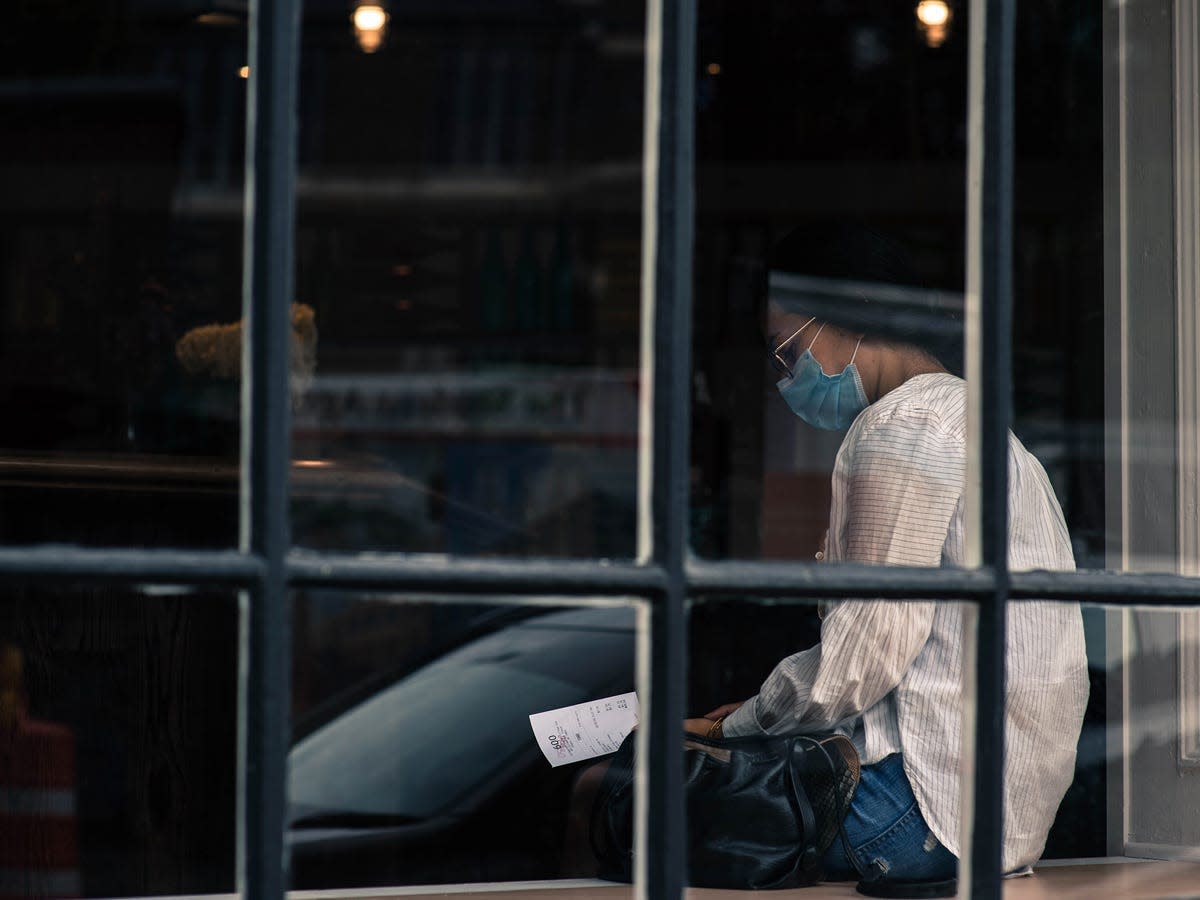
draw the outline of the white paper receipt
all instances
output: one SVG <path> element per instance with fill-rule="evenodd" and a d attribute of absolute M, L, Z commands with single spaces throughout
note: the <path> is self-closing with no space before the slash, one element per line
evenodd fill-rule
<path fill-rule="evenodd" d="M 636 693 L 624 694 L 530 715 L 530 723 L 539 747 L 553 767 L 614 753 L 626 736 L 633 730 L 638 720 L 638 705 Z"/>

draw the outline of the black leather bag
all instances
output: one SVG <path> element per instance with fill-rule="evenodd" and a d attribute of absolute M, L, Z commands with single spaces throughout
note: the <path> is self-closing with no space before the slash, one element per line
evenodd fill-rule
<path fill-rule="evenodd" d="M 684 743 L 689 883 L 699 887 L 742 889 L 788 888 L 812 884 L 820 878 L 820 859 L 839 833 L 859 778 L 859 762 L 851 741 L 838 734 L 711 740 L 689 735 Z M 629 735 L 613 757 L 598 792 L 592 812 L 591 839 L 603 879 L 632 881 L 634 734 Z"/>

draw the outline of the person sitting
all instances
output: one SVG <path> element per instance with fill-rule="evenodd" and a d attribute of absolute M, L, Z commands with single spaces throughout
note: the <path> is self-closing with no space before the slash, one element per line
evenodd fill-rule
<path fill-rule="evenodd" d="M 867 229 L 796 229 L 773 249 L 764 309 L 771 359 L 779 370 L 778 391 L 794 413 L 813 427 L 846 431 L 834 464 L 826 555 L 827 561 L 926 567 L 965 567 L 966 385 L 944 361 L 954 355 L 955 323 L 934 292 L 921 291 L 901 245 Z M 863 765 L 843 833 L 822 859 L 827 880 L 940 880 L 954 877 L 960 853 L 963 609 L 957 602 L 853 600 L 824 604 L 820 642 L 777 663 L 755 696 L 685 722 L 686 731 L 724 737 L 840 731 L 851 737 Z M 1088 688 L 1082 618 L 1077 603 L 1023 601 L 1007 607 L 1003 869 L 1019 872 L 1038 860 L 1058 807 L 1071 781 Z M 1011 569 L 1071 570 L 1075 567 L 1067 526 L 1048 477 L 1038 460 L 1009 433 L 1009 555 Z M 916 309 L 895 309 L 897 297 L 917 298 Z"/>

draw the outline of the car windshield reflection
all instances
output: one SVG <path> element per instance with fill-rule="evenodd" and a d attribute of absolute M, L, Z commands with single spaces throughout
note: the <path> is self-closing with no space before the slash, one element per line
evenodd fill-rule
<path fill-rule="evenodd" d="M 309 734 L 295 745 L 290 756 L 290 793 L 293 827 L 363 827 L 406 824 L 444 814 L 485 786 L 502 782 L 507 772 L 526 767 L 540 759 L 528 722 L 528 715 L 627 689 L 632 680 L 633 615 L 630 609 L 585 609 L 542 615 L 466 644 L 398 681 Z"/>

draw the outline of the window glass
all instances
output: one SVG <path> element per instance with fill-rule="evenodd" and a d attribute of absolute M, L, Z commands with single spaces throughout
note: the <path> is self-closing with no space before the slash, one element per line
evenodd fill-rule
<path fill-rule="evenodd" d="M 243 178 L 246 36 L 242 12 L 213 12 L 193 3 L 130 2 L 120 5 L 59 0 L 17 4 L 6 16 L 0 61 L 0 404 L 8 426 L 0 443 L 0 539 L 7 543 L 62 541 L 92 544 L 225 546 L 236 538 Z"/>
<path fill-rule="evenodd" d="M 704 1 L 700 7 L 697 88 L 697 163 L 693 427 L 693 547 L 708 557 L 812 559 L 829 524 L 831 470 L 841 439 L 860 405 L 854 375 L 809 397 L 808 377 L 820 372 L 836 376 L 853 360 L 869 402 L 884 390 L 873 378 L 878 347 L 902 339 L 925 351 L 924 368 L 938 367 L 961 376 L 966 144 L 966 11 L 954 3 L 948 22 L 934 32 L 920 24 L 912 7 L 853 3 L 800 8 L 786 3 L 767 4 L 758 16 L 745 16 L 736 4 Z M 809 348 L 819 367 L 788 392 L 797 409 L 809 403 L 815 425 L 798 416 L 779 391 Z"/>
<path fill-rule="evenodd" d="M 963 627 L 963 605 L 951 602 L 846 600 L 816 602 L 778 596 L 768 606 L 735 596 L 701 598 L 691 612 L 689 711 L 691 731 L 758 740 L 804 734 L 826 741 L 832 733 L 846 737 L 828 743 L 832 768 L 823 755 L 804 778 L 818 816 L 826 881 L 850 881 L 883 876 L 934 881 L 954 877 L 960 853 Z M 1042 858 L 1104 856 L 1103 791 L 1103 751 L 1074 775 L 1077 745 L 1094 750 L 1094 738 L 1103 732 L 1103 690 L 1089 701 L 1089 674 L 1079 605 L 1038 601 L 1010 605 L 1007 647 L 1006 739 L 1020 751 L 1008 757 L 1006 790 L 1009 830 L 1002 852 L 1006 870 L 1035 864 Z M 848 810 L 844 824 L 853 858 L 823 829 L 839 803 Z M 894 828 L 892 846 L 881 847 L 878 835 Z M 847 774 L 856 760 L 861 772 L 856 788 Z M 711 822 L 695 821 L 689 832 L 703 835 Z M 921 819 L 908 833 L 914 803 Z M 747 831 L 742 840 L 759 839 Z"/>
<path fill-rule="evenodd" d="M 1196 388 L 1200 367 L 1198 319 L 1196 160 L 1200 140 L 1194 127 L 1200 104 L 1200 58 L 1197 54 L 1199 27 L 1192 4 L 1164 4 L 1159 8 L 1141 8 L 1130 18 L 1110 16 L 1104 22 L 1106 117 L 1119 116 L 1127 125 L 1105 131 L 1104 207 L 1104 420 L 1108 436 L 1103 452 L 1107 568 L 1200 574 L 1200 529 L 1196 513 L 1200 409 Z M 1116 56 L 1137 60 L 1127 72 L 1116 66 Z M 1163 46 L 1174 48 L 1170 55 L 1153 52 Z"/>
<path fill-rule="evenodd" d="M 701 5 L 698 128 L 693 547 L 708 556 L 941 567 L 963 566 L 966 433 L 962 376 L 967 86 L 967 10 L 963 4 L 908 4 L 884 10 L 857 3 L 798 10 L 781 4 L 754 21 L 714 2 Z M 1106 342 L 1102 9 L 1058 3 L 1043 14 L 1023 9 L 1017 21 L 1013 303 L 1013 434 L 1010 450 L 1011 566 L 1017 570 L 1104 567 L 1114 531 L 1105 510 Z M 1087 674 L 1104 660 L 1084 637 L 1083 618 L 1072 604 L 1037 603 L 1010 606 L 1009 662 L 1009 711 L 1009 730 L 1035 742 L 1066 729 L 1072 743 L 1098 721 Z M 1046 820 L 1047 856 L 1104 856 L 1104 837 L 1085 778 L 1039 773 L 1070 801 L 1068 814 Z M 922 643 L 902 670 L 961 644 L 951 629 Z M 805 636 L 788 654 L 829 636 L 831 619 L 792 626 Z M 1041 711 L 1028 690 L 1044 681 L 1057 687 Z M 822 654 L 823 667 L 853 651 L 857 640 Z M 805 690 L 814 688 L 815 671 L 796 676 Z M 786 657 L 777 651 L 762 656 L 764 668 Z M 938 25 L 928 17 L 934 6 L 948 17 Z M 937 606 L 934 617 L 957 615 L 954 607 Z M 742 699 L 709 697 L 700 706 Z M 765 684 L 777 698 L 783 681 Z"/>
<path fill-rule="evenodd" d="M 53 590 L 8 585 L 0 598 L 0 816 L 5 837 L 0 847 L 6 895 L 21 897 L 74 896 L 158 896 L 232 892 L 235 878 L 238 606 L 233 593 L 162 588 Z"/>
<path fill-rule="evenodd" d="M 1026 318 L 1013 321 L 1018 432 L 1044 463 L 1067 514 L 1079 567 L 1192 575 L 1197 574 L 1196 472 L 1195 159 L 1195 111 L 1200 108 L 1196 37 L 1200 32 L 1190 3 L 1140 7 L 1131 16 L 1064 6 L 1056 14 L 1086 81 L 1059 77 L 1052 90 L 1026 100 L 1024 139 L 1018 140 L 1017 205 L 1027 213 L 1018 222 L 1014 284 L 1035 299 Z M 1149 896 L 1166 896 L 1180 890 L 1172 879 L 1195 879 L 1195 872 L 1171 867 L 1197 843 L 1193 778 L 1196 636 L 1194 611 L 1084 608 L 1090 690 L 1074 784 L 1060 816 L 1057 848 L 1066 856 L 1105 855 L 1159 860 L 1144 872 Z M 1133 890 L 1092 873 L 1088 879 L 1109 894 Z M 1022 343 L 1028 347 L 1024 371 L 1019 363 Z M 1039 18 L 1037 33 L 1044 42 L 1046 20 Z M 1098 821 L 1106 821 L 1101 847 Z M 1099 80 L 1103 98 L 1092 98 Z"/>
<path fill-rule="evenodd" d="M 594 760 L 551 766 L 528 716 L 634 692 L 635 612 L 629 607 L 571 608 L 442 603 L 420 598 L 321 591 L 296 594 L 295 712 L 296 738 L 290 755 L 288 835 L 292 853 L 292 883 L 296 889 L 538 879 L 587 874 L 587 809 L 576 797 Z"/>
<path fill-rule="evenodd" d="M 1193 851 L 1200 841 L 1200 822 L 1195 813 L 1200 791 L 1200 679 L 1200 637 L 1195 610 L 1088 608 L 1084 608 L 1091 663 L 1091 696 L 1076 765 L 1076 781 L 1060 812 L 1062 846 L 1069 856 L 1098 845 L 1103 821 L 1103 851 L 1107 856 L 1156 860 L 1133 871 L 1089 871 L 1086 882 L 1114 896 L 1141 890 L 1146 896 L 1163 897 L 1187 892 L 1200 874 Z M 1079 834 L 1086 835 L 1090 848 L 1075 845 Z"/>
<path fill-rule="evenodd" d="M 642 2 L 504 4 L 470 8 L 392 6 L 369 28 L 352 25 L 348 9 L 306 8 L 301 63 L 297 300 L 310 313 L 316 351 L 305 361 L 294 412 L 293 533 L 305 547 L 546 556 L 632 556 L 634 551 L 642 154 L 643 3 Z"/>
<path fill-rule="evenodd" d="M 807 349 L 825 374 L 838 377 L 853 357 L 868 405 L 906 381 L 902 375 L 879 379 L 878 344 L 899 341 L 926 352 L 953 376 L 962 375 L 968 16 L 966 4 L 840 4 L 801 9 L 782 2 L 748 18 L 733 4 L 701 3 L 698 69 L 695 376 L 693 419 L 693 546 L 706 556 L 811 560 L 829 523 L 834 461 L 859 402 L 850 376 L 831 386 L 811 372 L 792 385 L 792 368 Z M 1103 567 L 1107 536 L 1105 512 L 1105 341 L 1101 9 L 1096 5 L 1055 4 L 1045 11 L 1021 10 L 1016 29 L 1013 320 L 1013 432 L 1047 473 L 1070 534 L 1070 554 L 1080 566 Z M 766 298 L 792 308 L 782 331 L 763 317 Z M 936 10 L 949 17 L 940 25 L 927 24 Z M 813 315 L 813 327 L 795 333 Z"/>

